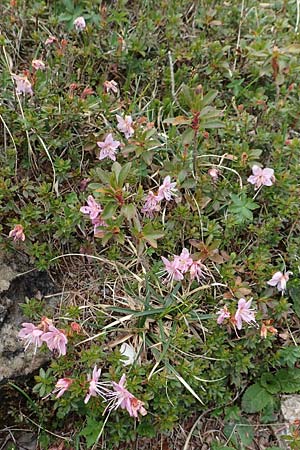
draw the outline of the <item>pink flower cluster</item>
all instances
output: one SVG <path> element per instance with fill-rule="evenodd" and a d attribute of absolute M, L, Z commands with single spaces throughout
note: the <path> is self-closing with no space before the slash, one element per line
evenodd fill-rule
<path fill-rule="evenodd" d="M 155 212 L 159 212 L 161 207 L 160 204 L 162 200 L 170 201 L 175 196 L 177 191 L 176 186 L 176 182 L 171 182 L 171 177 L 167 175 L 164 179 L 162 184 L 159 188 L 157 194 L 154 194 L 153 191 L 150 191 L 147 196 L 142 211 L 146 216 L 152 218 Z"/>
<path fill-rule="evenodd" d="M 203 270 L 204 272 L 207 268 L 202 264 L 200 260 L 193 260 L 192 256 L 186 248 L 183 249 L 180 255 L 173 255 L 173 259 L 171 261 L 164 257 L 161 257 L 165 267 L 164 273 L 167 275 L 165 279 L 165 283 L 173 283 L 173 281 L 180 281 L 184 279 L 184 275 L 189 271 L 190 279 L 192 280 L 196 279 L 199 283 L 204 276 Z"/>
<path fill-rule="evenodd" d="M 242 297 L 238 302 L 238 306 L 236 312 L 232 317 L 226 305 L 216 313 L 218 314 L 217 322 L 219 325 L 223 323 L 224 320 L 230 318 L 232 323 L 235 325 L 238 330 L 241 330 L 244 322 L 248 324 L 256 323 L 255 316 L 255 311 L 251 307 L 252 300 L 251 299 L 247 301 Z"/>
<path fill-rule="evenodd" d="M 111 411 L 119 408 L 127 410 L 130 416 L 133 417 L 138 418 L 138 414 L 145 416 L 147 412 L 142 401 L 138 400 L 133 394 L 126 389 L 126 377 L 124 373 L 119 382 L 119 383 L 107 381 L 99 381 L 101 374 L 101 369 L 98 369 L 96 365 L 91 373 L 93 374 L 87 376 L 88 387 L 88 391 L 83 403 L 87 404 L 91 397 L 96 397 L 100 396 L 103 400 L 108 401 L 107 409 Z M 61 397 L 69 388 L 74 381 L 73 379 L 67 378 L 60 378 L 57 382 L 53 391 L 52 394 L 56 394 L 56 398 Z"/>
<path fill-rule="evenodd" d="M 29 70 L 25 70 L 23 74 L 22 75 L 12 74 L 12 77 L 15 83 L 16 89 L 16 93 L 19 95 L 26 95 L 33 96 L 33 91 L 32 84 L 30 80 L 35 80 L 35 74 L 31 75 Z M 46 69 L 46 66 L 44 62 L 40 59 L 33 59 L 31 65 L 35 72 L 36 71 L 40 70 L 42 71 Z"/>
<path fill-rule="evenodd" d="M 103 210 L 102 206 L 98 203 L 96 201 L 92 195 L 89 195 L 87 201 L 87 206 L 80 207 L 80 211 L 84 214 L 88 214 L 94 226 L 94 235 L 95 235 L 99 232 L 99 228 L 101 227 L 105 227 L 107 226 L 106 222 L 102 219 L 101 218 L 101 214 Z"/>
<path fill-rule="evenodd" d="M 255 323 L 255 313 L 253 309 L 251 309 L 251 304 L 252 300 L 247 301 L 242 297 L 238 302 L 238 307 L 234 315 L 231 315 L 226 305 L 217 312 L 217 322 L 220 326 L 226 319 L 230 319 L 231 323 L 235 325 L 238 330 L 242 329 L 243 322 L 249 323 Z M 271 279 L 266 283 L 273 287 L 277 287 L 278 291 L 283 293 L 286 289 L 286 285 L 290 275 L 293 273 L 290 271 L 283 273 L 280 271 L 276 271 L 273 275 Z M 268 331 L 273 334 L 274 334 L 278 331 L 270 325 L 266 325 L 262 324 L 261 335 L 265 339 Z"/>
<path fill-rule="evenodd" d="M 53 351 L 58 352 L 58 356 L 66 355 L 66 346 L 68 341 L 66 336 L 63 330 L 59 330 L 53 325 L 51 320 L 47 318 L 43 318 L 40 324 L 37 326 L 31 323 L 22 323 L 22 328 L 18 334 L 18 337 L 25 341 L 25 350 L 27 350 L 30 345 L 34 345 L 34 353 L 36 353 L 37 348 L 41 347 L 44 341 L 50 350 Z"/>

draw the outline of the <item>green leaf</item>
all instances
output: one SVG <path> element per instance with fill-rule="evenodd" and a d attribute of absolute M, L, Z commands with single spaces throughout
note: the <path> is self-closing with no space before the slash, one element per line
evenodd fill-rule
<path fill-rule="evenodd" d="M 210 120 L 206 122 L 207 121 L 200 122 L 201 129 L 202 128 L 208 129 L 223 128 L 225 126 L 223 122 L 221 120 L 215 119 L 214 120 Z"/>
<path fill-rule="evenodd" d="M 154 229 L 151 223 L 149 223 L 145 225 L 145 226 L 142 230 L 142 235 L 144 240 L 148 242 L 152 247 L 157 248 L 157 239 L 164 237 L 164 233 L 160 231 Z"/>
<path fill-rule="evenodd" d="M 188 86 L 184 84 L 182 87 L 181 93 L 182 97 L 186 104 L 187 105 L 191 108 L 195 95 L 192 89 L 188 87 Z"/>
<path fill-rule="evenodd" d="M 110 219 L 115 214 L 117 209 L 117 205 L 115 203 L 111 202 L 110 202 L 106 204 L 101 215 L 101 218 L 104 220 Z"/>
<path fill-rule="evenodd" d="M 110 173 L 108 173 L 100 168 L 95 169 L 96 177 L 98 177 L 102 183 L 107 184 L 109 184 L 110 178 Z M 91 185 L 92 184 L 89 184 L 89 188 Z"/>
<path fill-rule="evenodd" d="M 211 90 L 203 97 L 202 101 L 202 105 L 205 106 L 206 106 L 212 103 L 217 96 L 218 95 L 218 91 L 216 90 Z"/>
<path fill-rule="evenodd" d="M 265 373 L 263 374 L 262 375 L 260 381 L 261 386 L 265 388 L 269 393 L 274 394 L 279 393 L 281 389 L 281 385 L 277 378 L 273 374 L 269 373 Z"/>
<path fill-rule="evenodd" d="M 281 365 L 286 365 L 291 368 L 293 368 L 294 367 L 296 362 L 300 359 L 300 347 L 296 346 L 289 346 L 287 347 L 283 347 L 283 348 L 279 350 L 278 354 L 280 359 Z"/>
<path fill-rule="evenodd" d="M 193 142 L 195 133 L 193 129 L 189 127 L 183 133 L 181 138 L 182 140 L 182 145 L 184 146 L 189 145 Z"/>
<path fill-rule="evenodd" d="M 133 204 L 127 204 L 129 205 L 124 205 L 121 210 L 121 214 L 123 214 L 127 220 L 133 219 L 134 216 L 136 216 L 137 210 L 136 211 L 136 206 Z"/>
<path fill-rule="evenodd" d="M 101 428 L 102 427 L 102 423 L 98 421 L 91 417 L 87 417 L 87 422 L 86 426 L 82 429 L 79 435 L 84 437 L 86 439 L 86 443 L 88 448 L 92 447 L 96 442 Z"/>
<path fill-rule="evenodd" d="M 276 378 L 281 385 L 281 391 L 284 393 L 296 393 L 300 391 L 300 369 L 296 368 L 292 369 L 293 368 L 289 368 L 287 369 L 283 369 L 279 370 L 276 374 Z"/>
<path fill-rule="evenodd" d="M 122 188 L 125 181 L 129 174 L 131 170 L 132 165 L 129 161 L 129 163 L 126 163 L 121 169 L 119 173 L 117 178 L 117 182 L 119 187 Z"/>
<path fill-rule="evenodd" d="M 245 412 L 250 413 L 254 413 L 262 411 L 264 407 L 265 407 L 273 401 L 272 395 L 263 387 L 260 384 L 256 383 L 251 386 L 247 388 L 243 396 L 242 401 L 242 408 Z"/>

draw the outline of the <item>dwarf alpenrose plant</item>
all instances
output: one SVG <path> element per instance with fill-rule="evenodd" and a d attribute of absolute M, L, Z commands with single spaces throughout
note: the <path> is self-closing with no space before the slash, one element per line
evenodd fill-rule
<path fill-rule="evenodd" d="M 27 402 L 18 402 L 18 413 L 9 410 L 9 417 L 16 417 L 14 426 L 38 429 L 39 448 L 118 449 L 149 445 L 153 448 L 158 445 L 187 448 L 191 439 L 195 448 L 208 444 L 213 449 L 250 447 L 254 436 L 253 420 L 245 414 L 256 414 L 255 423 L 277 423 L 280 393 L 300 392 L 298 323 L 300 315 L 299 250 L 299 128 L 297 82 L 300 65 L 295 1 L 283 6 L 233 1 L 224 3 L 171 1 L 106 2 L 89 0 L 41 2 L 25 6 L 24 2 L 5 0 L 0 6 L 1 75 L 0 127 L 0 239 L 1 251 L 15 258 L 26 257 L 34 270 L 49 270 L 58 287 L 56 311 L 49 309 L 49 298 L 27 298 L 22 306 L 25 318 L 18 332 L 19 342 L 33 359 L 48 354 L 49 364 L 35 374 L 35 387 L 17 387 Z M 212 443 L 197 442 L 195 431 L 203 414 L 222 425 L 222 434 L 211 430 Z"/>

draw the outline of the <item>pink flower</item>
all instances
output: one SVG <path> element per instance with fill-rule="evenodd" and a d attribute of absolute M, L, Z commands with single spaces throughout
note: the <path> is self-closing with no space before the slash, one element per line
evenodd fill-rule
<path fill-rule="evenodd" d="M 253 175 L 252 175 L 248 178 L 248 182 L 255 185 L 255 189 L 257 190 L 258 189 L 262 186 L 270 186 L 275 182 L 274 171 L 273 169 L 267 168 L 262 169 L 256 165 L 255 164 L 252 168 Z"/>
<path fill-rule="evenodd" d="M 114 400 L 112 405 L 109 409 L 113 410 L 121 407 L 121 409 L 126 409 L 130 416 L 133 417 L 138 418 L 138 412 L 144 417 L 147 413 L 147 412 L 143 405 L 145 404 L 138 399 L 125 388 L 126 378 L 125 374 L 123 374 L 119 382 L 120 383 L 112 382 L 115 393 L 111 395 Z"/>
<path fill-rule="evenodd" d="M 58 380 L 55 386 L 55 388 L 52 392 L 52 394 L 57 394 L 56 397 L 56 398 L 60 398 L 69 388 L 73 381 L 72 379 L 68 378 L 62 378 Z"/>
<path fill-rule="evenodd" d="M 9 237 L 13 237 L 14 239 L 14 241 L 20 241 L 18 240 L 25 241 L 25 237 L 24 230 L 22 225 L 18 224 L 19 225 L 15 225 L 14 229 L 9 232 Z"/>
<path fill-rule="evenodd" d="M 121 116 L 120 115 L 116 115 L 116 116 L 118 123 L 117 127 L 120 132 L 124 133 L 126 139 L 130 138 L 134 133 L 134 129 L 132 126 L 133 121 L 131 116 L 129 115 L 125 115 L 125 119 Z"/>
<path fill-rule="evenodd" d="M 178 266 L 178 261 L 174 260 L 170 261 L 164 257 L 161 257 L 165 267 L 165 270 L 168 274 L 165 280 L 165 282 L 169 282 L 178 281 L 182 280 L 184 278 Z"/>
<path fill-rule="evenodd" d="M 252 322 L 256 322 L 255 319 L 255 313 L 253 309 L 250 309 L 251 304 L 252 300 L 247 301 L 243 298 L 241 298 L 238 302 L 238 308 L 235 314 L 235 318 L 236 324 L 237 329 L 240 330 L 242 329 L 242 323 L 243 321 L 249 324 Z"/>
<path fill-rule="evenodd" d="M 188 250 L 185 248 L 184 247 L 180 255 L 174 257 L 174 261 L 177 265 L 178 269 L 183 273 L 186 273 L 190 268 L 193 263 L 193 261 Z"/>
<path fill-rule="evenodd" d="M 99 382 L 99 380 L 101 373 L 101 369 L 97 369 L 97 368 L 96 364 L 93 370 L 92 375 L 88 374 L 87 379 L 89 383 L 89 390 L 84 400 L 85 405 L 90 400 L 91 396 L 95 397 L 100 396 L 104 399 L 111 393 L 111 389 L 110 391 L 109 388 L 112 384 L 109 382 Z"/>
<path fill-rule="evenodd" d="M 76 30 L 79 31 L 83 31 L 86 27 L 86 23 L 84 17 L 80 16 L 81 17 L 78 17 L 74 20 L 73 25 L 74 25 Z"/>
<path fill-rule="evenodd" d="M 190 277 L 190 278 L 192 281 L 196 278 L 197 281 L 200 282 L 200 278 L 202 278 L 204 277 L 203 273 L 203 269 L 205 269 L 205 266 L 200 262 L 202 261 L 193 261 L 189 269 Z"/>
<path fill-rule="evenodd" d="M 224 320 L 230 317 L 230 312 L 228 310 L 226 305 L 222 308 L 216 313 L 219 317 L 217 319 L 217 324 L 222 324 Z"/>
<path fill-rule="evenodd" d="M 41 338 L 47 345 L 50 351 L 54 351 L 57 350 L 58 352 L 58 356 L 65 355 L 66 353 L 66 345 L 68 341 L 66 336 L 63 331 L 59 330 L 55 327 L 53 325 L 49 325 L 49 331 L 43 334 L 42 338 Z"/>
<path fill-rule="evenodd" d="M 36 353 L 37 348 L 42 347 L 40 346 L 44 343 L 43 342 L 41 338 L 43 334 L 43 331 L 33 324 L 31 323 L 22 323 L 22 325 L 23 329 L 18 333 L 18 337 L 25 341 L 25 349 L 26 351 L 29 346 L 29 345 L 33 344 L 35 348 L 33 353 Z"/>
<path fill-rule="evenodd" d="M 116 158 L 115 154 L 117 149 L 120 145 L 121 144 L 119 141 L 115 141 L 113 138 L 111 133 L 106 136 L 105 140 L 101 142 L 97 142 L 98 147 L 102 148 L 101 149 L 99 157 L 100 161 L 101 160 L 107 157 L 108 157 L 115 162 Z"/>
<path fill-rule="evenodd" d="M 32 96 L 33 94 L 32 86 L 30 82 L 26 76 L 22 76 L 13 74 L 13 78 L 16 84 L 16 93 L 18 94 L 22 94 L 26 95 L 27 94 Z"/>
<path fill-rule="evenodd" d="M 38 59 L 34 59 L 31 64 L 34 69 L 37 70 L 43 70 L 41 71 L 45 70 L 46 67 L 44 62 L 42 60 Z"/>
<path fill-rule="evenodd" d="M 145 203 L 141 211 L 148 217 L 152 218 L 154 214 L 154 212 L 156 212 L 160 211 L 160 205 L 159 203 L 160 201 L 157 195 L 156 195 L 151 191 L 150 190 L 146 198 Z"/>
<path fill-rule="evenodd" d="M 166 176 L 163 181 L 162 185 L 159 187 L 158 192 L 158 196 L 159 200 L 161 200 L 166 199 L 164 200 L 169 201 L 171 200 L 173 195 L 176 195 L 177 189 L 175 188 L 176 184 L 176 182 L 171 183 L 171 178 L 170 176 Z"/>
<path fill-rule="evenodd" d="M 91 220 L 93 220 L 97 218 L 98 216 L 103 210 L 100 204 L 98 204 L 91 194 L 90 196 L 89 194 L 87 201 L 87 205 L 89 206 L 84 206 L 80 208 L 80 210 L 83 214 L 87 214 L 89 215 Z"/>
<path fill-rule="evenodd" d="M 50 36 L 46 39 L 45 44 L 46 45 L 50 45 L 54 43 L 55 42 L 57 42 L 57 38 L 53 36 Z"/>
<path fill-rule="evenodd" d="M 114 80 L 108 81 L 108 80 L 103 83 L 103 85 L 105 90 L 108 94 L 111 90 L 114 93 L 118 94 L 118 85 Z"/>
<path fill-rule="evenodd" d="M 277 286 L 278 291 L 285 291 L 286 287 L 286 284 L 289 279 L 289 275 L 292 275 L 292 272 L 288 271 L 284 274 L 281 272 L 279 271 L 275 273 L 269 281 L 267 281 L 267 284 L 271 286 Z"/>
<path fill-rule="evenodd" d="M 216 182 L 219 176 L 219 170 L 215 168 L 210 168 L 208 171 L 208 173 L 212 179 L 213 182 Z"/>

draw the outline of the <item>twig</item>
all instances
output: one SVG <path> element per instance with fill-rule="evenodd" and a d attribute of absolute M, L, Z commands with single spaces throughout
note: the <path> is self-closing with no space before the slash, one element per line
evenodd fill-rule
<path fill-rule="evenodd" d="M 297 13 L 296 24 L 295 29 L 295 33 L 298 33 L 299 24 L 300 20 L 300 0 L 296 0 Z"/>
<path fill-rule="evenodd" d="M 177 102 L 175 90 L 175 86 L 174 73 L 173 65 L 172 56 L 170 51 L 168 51 L 169 64 L 170 68 L 171 87 L 171 93 L 174 101 Z"/>
<path fill-rule="evenodd" d="M 242 0 L 241 9 L 240 19 L 239 24 L 237 41 L 236 48 L 236 53 L 233 66 L 233 71 L 237 70 L 236 69 L 237 59 L 237 53 L 240 47 L 241 29 L 243 21 L 244 11 L 245 4 L 245 0 Z M 298 0 L 296 1 L 300 1 L 300 0 Z"/>

